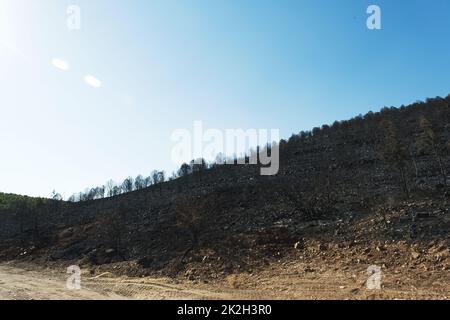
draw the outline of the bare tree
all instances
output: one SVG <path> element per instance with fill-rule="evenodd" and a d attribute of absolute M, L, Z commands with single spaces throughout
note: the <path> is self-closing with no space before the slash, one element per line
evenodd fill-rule
<path fill-rule="evenodd" d="M 417 160 L 418 149 L 416 143 L 411 143 L 409 147 L 409 155 L 413 164 L 415 173 L 415 175 L 416 181 L 419 177 L 419 168 Z"/>
<path fill-rule="evenodd" d="M 114 192 L 114 188 L 116 187 L 116 183 L 112 180 L 108 180 L 106 183 L 105 187 L 106 193 L 108 197 L 111 197 L 115 195 Z"/>
<path fill-rule="evenodd" d="M 151 174 L 151 175 L 153 182 L 154 185 L 158 185 L 160 195 L 162 192 L 162 184 L 165 180 L 165 173 L 164 171 L 160 171 L 154 170 Z"/>
<path fill-rule="evenodd" d="M 112 194 L 114 196 L 120 195 L 122 193 L 122 189 L 121 187 L 116 185 L 116 186 L 113 187 Z"/>
<path fill-rule="evenodd" d="M 178 171 L 178 176 L 181 177 L 187 176 L 190 172 L 190 168 L 188 164 L 184 163 L 183 163 Z"/>
<path fill-rule="evenodd" d="M 51 199 L 55 200 L 56 201 L 61 201 L 63 200 L 63 196 L 62 198 L 61 194 L 57 193 L 56 190 L 53 190 L 52 194 L 51 195 Z"/>
<path fill-rule="evenodd" d="M 447 174 L 443 162 L 442 155 L 445 151 L 446 147 L 445 143 L 442 143 L 434 131 L 431 124 L 427 118 L 421 117 L 420 123 L 421 133 L 417 142 L 418 147 L 421 152 L 433 155 L 439 167 L 440 173 L 441 178 L 444 185 L 447 186 Z"/>
<path fill-rule="evenodd" d="M 198 245 L 200 233 L 203 231 L 207 222 L 207 209 L 204 204 L 196 199 L 184 199 L 178 201 L 175 206 L 176 216 L 176 225 L 180 230 L 189 234 L 191 239 L 191 249 Z"/>
<path fill-rule="evenodd" d="M 408 157 L 408 155 L 406 150 L 401 143 L 398 137 L 396 129 L 392 122 L 389 121 L 384 123 L 386 132 L 384 150 L 384 157 L 387 162 L 398 170 L 400 177 L 400 185 L 402 190 L 409 196 L 409 189 L 407 180 L 406 169 L 406 164 Z"/>
<path fill-rule="evenodd" d="M 134 182 L 132 177 L 129 177 L 125 179 L 122 184 L 122 189 L 124 193 L 127 193 L 133 191 L 133 188 Z"/>
<path fill-rule="evenodd" d="M 152 177 L 150 176 L 149 176 L 145 178 L 145 185 L 146 187 L 150 187 L 153 183 Z"/>
<path fill-rule="evenodd" d="M 105 197 L 105 186 L 101 186 L 96 188 L 96 197 L 97 199 L 101 199 Z"/>
<path fill-rule="evenodd" d="M 160 171 L 154 170 L 153 172 L 152 170 L 151 176 L 153 180 L 153 184 L 159 184 L 164 182 L 165 180 L 165 173 L 164 171 Z"/>
<path fill-rule="evenodd" d="M 145 180 L 142 175 L 139 175 L 135 178 L 134 185 L 135 190 L 140 190 L 145 188 L 146 187 L 146 183 Z"/>

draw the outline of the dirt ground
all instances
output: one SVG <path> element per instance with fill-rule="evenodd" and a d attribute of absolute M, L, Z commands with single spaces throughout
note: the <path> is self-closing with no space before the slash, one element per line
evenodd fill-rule
<path fill-rule="evenodd" d="M 213 282 L 180 280 L 165 278 L 141 278 L 117 277 L 107 273 L 91 276 L 87 270 L 82 270 L 81 290 L 69 290 L 66 286 L 66 280 L 69 275 L 65 273 L 65 269 L 43 269 L 32 265 L 0 264 L 0 300 L 97 300 L 120 299 L 181 300 L 200 299 L 308 299 L 445 299 L 450 299 L 450 276 L 448 271 L 426 273 L 422 270 L 404 270 L 406 272 L 382 270 L 381 277 L 381 290 L 367 290 L 367 267 L 362 265 L 348 270 L 339 270 L 323 266 L 319 268 L 298 262 L 293 262 L 271 266 L 258 274 L 240 274 L 230 275 L 226 279 Z"/>
<path fill-rule="evenodd" d="M 43 300 L 47 299 L 66 300 L 74 299 L 78 300 L 85 299 L 102 299 L 119 298 L 118 296 L 92 291 L 94 290 L 84 289 L 77 291 L 73 291 L 67 290 L 64 281 L 50 274 L 22 269 L 11 266 L 0 265 L 0 300 Z"/>

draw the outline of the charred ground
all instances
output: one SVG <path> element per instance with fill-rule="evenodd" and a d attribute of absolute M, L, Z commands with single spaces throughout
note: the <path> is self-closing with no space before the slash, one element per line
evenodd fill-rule
<path fill-rule="evenodd" d="M 450 96 L 398 108 L 385 108 L 380 111 L 294 135 L 289 140 L 280 142 L 280 170 L 277 176 L 259 176 L 259 167 L 250 165 L 232 165 L 218 166 L 148 188 L 106 199 L 73 203 L 0 194 L 0 259 L 29 261 L 49 265 L 63 262 L 87 266 L 98 271 L 107 270 L 129 275 L 165 275 L 207 279 L 222 278 L 232 274 L 251 274 L 272 264 L 299 260 L 306 261 L 313 273 L 316 266 L 325 265 L 343 269 L 358 265 L 378 264 L 388 268 L 425 269 L 431 272 L 448 272 L 450 261 L 449 248 L 450 220 L 448 174 L 450 170 L 449 140 L 450 134 Z"/>

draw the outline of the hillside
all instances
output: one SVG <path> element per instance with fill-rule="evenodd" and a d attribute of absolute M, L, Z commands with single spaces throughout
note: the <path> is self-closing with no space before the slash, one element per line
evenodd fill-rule
<path fill-rule="evenodd" d="M 343 269 L 358 266 L 379 265 L 392 270 L 425 270 L 438 275 L 449 269 L 450 201 L 449 175 L 450 171 L 450 96 L 398 108 L 389 108 L 293 135 L 288 141 L 280 141 L 280 170 L 277 176 L 260 176 L 258 166 L 247 165 L 219 166 L 155 186 L 110 198 L 75 203 L 0 195 L 0 260 L 19 260 L 48 265 L 61 263 L 87 266 L 96 272 L 107 270 L 118 274 L 137 275 L 164 275 L 208 280 L 223 278 L 233 274 L 251 274 L 265 270 L 274 263 L 286 263 L 300 260 L 306 262 L 305 273 L 326 266 Z"/>

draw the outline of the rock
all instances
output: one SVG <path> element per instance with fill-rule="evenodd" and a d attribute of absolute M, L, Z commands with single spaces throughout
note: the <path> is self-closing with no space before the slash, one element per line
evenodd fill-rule
<path fill-rule="evenodd" d="M 412 251 L 411 253 L 411 257 L 416 260 L 417 259 L 420 257 L 420 253 L 416 252 L 417 251 Z"/>
<path fill-rule="evenodd" d="M 308 273 L 311 273 L 316 271 L 312 268 L 308 266 L 309 267 L 307 267 L 303 270 Z"/>
<path fill-rule="evenodd" d="M 67 229 L 66 229 L 59 233 L 59 237 L 60 239 L 64 239 L 72 237 L 74 232 L 73 228 L 69 228 Z"/>
<path fill-rule="evenodd" d="M 303 241 L 298 241 L 300 242 L 296 242 L 294 245 L 294 248 L 298 250 L 302 250 L 304 249 L 304 245 Z"/>

